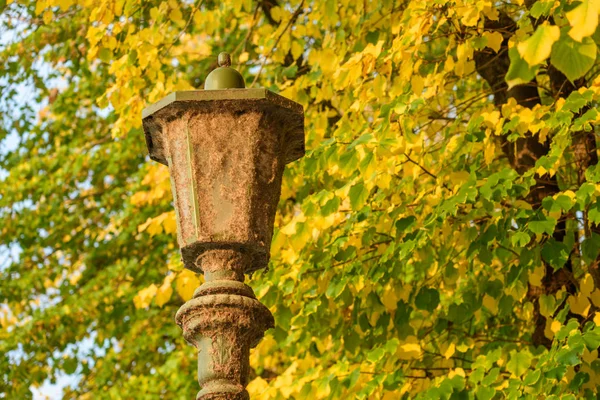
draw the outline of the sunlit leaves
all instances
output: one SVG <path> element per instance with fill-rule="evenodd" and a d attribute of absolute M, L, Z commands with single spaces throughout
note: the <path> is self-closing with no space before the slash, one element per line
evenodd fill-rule
<path fill-rule="evenodd" d="M 533 35 L 526 40 L 518 44 L 517 48 L 520 55 L 530 66 L 534 66 L 540 64 L 550 56 L 553 44 L 560 38 L 560 30 L 558 26 L 545 23 L 536 29 Z"/>
<path fill-rule="evenodd" d="M 535 76 L 538 69 L 538 65 L 531 66 L 523 59 L 516 47 L 509 48 L 510 66 L 506 75 L 505 79 L 509 87 L 510 88 L 516 85 L 525 84 L 531 81 Z"/>
<path fill-rule="evenodd" d="M 523 375 L 529 368 L 531 364 L 533 358 L 530 352 L 527 350 L 520 351 L 512 350 L 510 353 L 510 358 L 508 362 L 506 367 L 508 371 L 517 376 Z"/>
<path fill-rule="evenodd" d="M 175 211 L 170 211 L 153 218 L 148 218 L 146 222 L 142 224 L 138 227 L 138 231 L 141 232 L 147 231 L 151 236 L 153 236 L 163 232 L 171 234 L 176 233 L 177 225 L 176 227 Z"/>
<path fill-rule="evenodd" d="M 136 308 L 147 308 L 157 292 L 157 286 L 153 284 L 148 287 L 142 290 L 134 297 L 134 301 Z"/>
<path fill-rule="evenodd" d="M 596 43 L 589 37 L 585 37 L 579 42 L 568 36 L 564 36 L 555 44 L 552 50 L 551 61 L 552 65 L 562 72 L 569 80 L 573 81 L 585 75 L 592 67 L 595 63 L 596 59 L 597 47 Z"/>
<path fill-rule="evenodd" d="M 595 78 L 594 1 L 479 2 L 275 1 L 190 2 L 168 1 L 56 2 L 52 0 L 21 7 L 15 15 L 32 23 L 20 42 L 2 53 L 2 82 L 19 74 L 34 82 L 44 105 L 39 121 L 18 116 L 13 107 L 0 110 L 5 125 L 18 131 L 20 149 L 1 160 L 8 173 L 0 199 L 1 215 L 0 233 L 20 247 L 23 256 L 2 272 L 2 292 L 10 311 L 0 311 L 0 354 L 25 346 L 22 364 L 0 364 L 10 375 L 16 398 L 29 398 L 29 379 L 38 383 L 72 370 L 85 376 L 66 397 L 107 396 L 179 398 L 197 394 L 195 355 L 171 319 L 202 282 L 200 276 L 183 269 L 175 238 L 176 226 L 167 167 L 144 160 L 146 145 L 140 127 L 140 109 L 174 90 L 200 88 L 219 51 L 229 51 L 249 85 L 268 88 L 303 104 L 308 154 L 286 168 L 275 228 L 270 268 L 245 280 L 276 317 L 277 325 L 252 352 L 251 398 L 275 400 L 289 398 L 496 398 L 589 396 L 597 379 L 597 330 L 600 295 L 592 275 L 600 249 L 596 223 L 600 223 L 596 166 L 583 164 L 578 140 L 596 127 L 599 92 Z M 56 347 L 74 347 L 91 332 L 98 337 L 93 346 L 94 369 L 71 355 L 52 366 L 39 367 L 37 359 L 54 359 Z M 552 76 L 564 74 L 576 87 L 570 94 L 558 95 Z M 511 95 L 529 91 L 542 97 L 534 107 Z M 549 271 L 567 276 L 549 290 Z M 541 336 L 553 342 L 551 348 L 529 346 Z M 58 88 L 42 74 L 57 67 Z M 497 80 L 491 86 L 482 75 L 483 64 Z M 538 145 L 548 150 L 544 158 L 530 159 Z M 17 93 L 3 87 L 3 101 L 14 99 Z M 516 23 L 505 29 L 495 28 L 509 17 Z M 43 58 L 54 67 L 31 68 Z M 517 172 L 513 164 L 516 154 L 524 164 Z M 544 192 L 555 183 L 559 186 L 550 196 Z"/>
<path fill-rule="evenodd" d="M 598 25 L 598 21 L 600 10 L 600 2 L 597 0 L 584 0 L 580 1 L 574 2 L 572 10 L 566 12 L 566 16 L 571 26 L 571 28 L 568 35 L 576 41 L 581 42 L 583 38 L 590 36 L 594 33 Z"/>
<path fill-rule="evenodd" d="M 173 293 L 172 282 L 175 277 L 175 274 L 169 274 L 165 279 L 162 285 L 158 289 L 156 295 L 156 306 L 161 307 L 167 303 L 170 299 Z"/>
<path fill-rule="evenodd" d="M 201 282 L 197 275 L 193 272 L 189 270 L 185 269 L 179 273 L 176 279 L 176 288 L 177 292 L 181 297 L 185 301 L 190 300 L 192 297 L 195 290 L 200 286 Z"/>
<path fill-rule="evenodd" d="M 503 35 L 499 32 L 484 32 L 483 37 L 487 38 L 486 39 L 486 45 L 497 53 L 500 49 L 502 43 L 504 39 Z"/>

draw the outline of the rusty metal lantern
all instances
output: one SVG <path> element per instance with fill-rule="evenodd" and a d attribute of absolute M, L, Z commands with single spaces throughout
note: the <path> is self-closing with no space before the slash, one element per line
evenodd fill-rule
<path fill-rule="evenodd" d="M 247 399 L 249 352 L 275 323 L 270 311 L 256 299 L 251 288 L 243 283 L 245 274 L 267 267 L 275 214 L 280 195 L 284 165 L 304 156 L 303 106 L 264 89 L 245 89 L 242 75 L 229 67 L 229 55 L 219 56 L 220 66 L 207 77 L 205 90 L 175 92 L 143 110 L 143 125 L 150 158 L 169 167 L 178 228 L 178 241 L 185 268 L 205 274 L 205 283 L 196 290 L 192 299 L 184 304 L 177 313 L 176 322 L 183 329 L 184 337 L 198 349 L 198 380 L 202 388 L 196 399 Z"/>

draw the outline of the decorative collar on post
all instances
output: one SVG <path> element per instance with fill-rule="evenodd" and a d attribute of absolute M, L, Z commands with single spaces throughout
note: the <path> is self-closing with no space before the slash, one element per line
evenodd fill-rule
<path fill-rule="evenodd" d="M 274 326 L 273 316 L 255 297 L 251 288 L 243 283 L 246 274 L 267 266 L 275 216 L 285 164 L 304 156 L 303 106 L 264 89 L 246 89 L 242 75 L 231 67 L 228 53 L 220 53 L 219 66 L 207 76 L 205 90 L 176 92 L 143 110 L 143 126 L 151 159 L 169 166 L 178 227 L 178 240 L 185 268 L 204 273 L 206 282 L 196 290 L 192 299 L 184 304 L 177 313 L 176 322 L 183 329 L 184 337 L 198 348 L 198 380 L 201 386 L 197 400 L 248 399 L 247 386 L 249 367 L 249 350 L 259 342 L 266 330 Z"/>

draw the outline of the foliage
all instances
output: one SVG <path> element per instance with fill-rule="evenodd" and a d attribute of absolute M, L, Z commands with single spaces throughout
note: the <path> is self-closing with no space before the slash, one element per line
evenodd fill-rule
<path fill-rule="evenodd" d="M 600 83 L 597 60 L 599 0 L 537 0 L 432 0 L 218 1 L 48 0 L 14 2 L 0 1 L 2 31 L 11 33 L 0 43 L 0 138 L 18 137 L 16 149 L 1 151 L 0 233 L 3 252 L 13 254 L 0 268 L 0 392 L 7 398 L 31 398 L 31 389 L 65 374 L 79 377 L 64 398 L 192 398 L 196 392 L 196 356 L 173 321 L 174 313 L 202 279 L 183 269 L 177 251 L 168 170 L 147 159 L 140 118 L 142 108 L 175 90 L 200 88 L 219 51 L 230 51 L 249 86 L 263 86 L 303 104 L 306 114 L 307 156 L 286 169 L 269 270 L 247 280 L 275 316 L 276 326 L 252 353 L 251 395 L 257 399 L 311 398 L 456 399 L 546 398 L 557 399 L 594 398 L 599 380 L 600 308 L 600 175 L 596 145 Z"/>

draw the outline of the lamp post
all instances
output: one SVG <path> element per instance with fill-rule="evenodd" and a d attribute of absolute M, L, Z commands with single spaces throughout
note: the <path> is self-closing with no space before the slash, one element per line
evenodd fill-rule
<path fill-rule="evenodd" d="M 198 379 L 201 389 L 197 396 L 198 400 L 248 399 L 249 350 L 257 345 L 266 330 L 274 326 L 274 320 L 269 310 L 257 300 L 251 288 L 244 283 L 244 274 L 267 267 L 277 204 L 280 196 L 281 181 L 285 164 L 304 156 L 303 106 L 264 89 L 246 89 L 241 74 L 229 67 L 229 56 L 223 52 L 219 56 L 219 67 L 206 77 L 205 90 L 175 92 L 143 110 L 143 126 L 150 158 L 169 167 L 177 223 L 178 239 L 184 266 L 193 271 L 204 273 L 205 281 L 176 314 L 176 322 L 182 328 L 185 339 L 198 348 Z"/>

